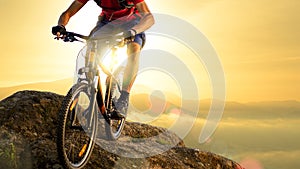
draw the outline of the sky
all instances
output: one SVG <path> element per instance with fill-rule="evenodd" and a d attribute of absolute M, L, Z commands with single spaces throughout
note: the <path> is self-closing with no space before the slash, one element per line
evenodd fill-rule
<path fill-rule="evenodd" d="M 168 14 L 184 20 L 193 25 L 207 37 L 217 52 L 225 73 L 226 85 L 226 100 L 245 102 L 271 100 L 300 100 L 300 65 L 300 52 L 299 48 L 300 32 L 300 17 L 298 13 L 300 6 L 300 1 L 292 0 L 288 2 L 280 0 L 254 0 L 250 1 L 244 0 L 199 0 L 195 1 L 189 0 L 178 3 L 171 0 L 152 0 L 147 2 L 152 12 Z M 83 44 L 67 44 L 53 40 L 51 33 L 51 27 L 56 25 L 59 16 L 69 5 L 73 1 L 69 0 L 61 1 L 57 0 L 47 1 L 32 0 L 22 3 L 16 0 L 0 0 L 1 27 L 0 36 L 1 61 L 0 72 L 0 87 L 5 87 L 23 84 L 58 80 L 73 77 L 75 57 Z M 95 24 L 100 10 L 93 2 L 89 2 L 70 22 L 66 29 L 84 34 L 88 34 Z"/>
<path fill-rule="evenodd" d="M 300 39 L 300 17 L 299 13 L 300 1 L 296 0 L 283 1 L 279 0 L 189 0 L 182 1 L 165 0 L 146 0 L 152 12 L 166 14 L 177 17 L 190 23 L 206 36 L 214 47 L 223 66 L 226 83 L 226 101 L 249 102 L 289 100 L 300 100 L 300 51 L 299 47 Z M 0 36 L 0 48 L 1 52 L 0 59 L 0 88 L 30 83 L 49 82 L 61 79 L 71 78 L 74 74 L 75 60 L 78 52 L 84 44 L 77 43 L 67 44 L 63 42 L 54 40 L 51 34 L 51 27 L 56 25 L 59 16 L 70 4 L 72 0 L 55 0 L 49 1 L 31 0 L 24 2 L 13 0 L 0 0 L 1 27 Z M 276 168 L 285 168 L 291 160 L 295 163 L 289 165 L 298 166 L 299 148 L 298 144 L 299 136 L 299 119 L 287 119 L 274 115 L 271 111 L 273 117 L 268 120 L 256 119 L 238 119 L 234 117 L 223 119 L 209 148 L 219 153 L 224 150 L 224 143 L 228 148 L 228 152 L 223 152 L 226 156 L 240 161 L 241 157 L 237 157 L 241 152 L 246 154 L 241 156 L 245 157 L 252 153 L 251 157 L 259 159 L 267 165 L 275 162 Z M 72 18 L 67 26 L 68 30 L 84 34 L 88 34 L 95 24 L 100 10 L 93 2 L 89 2 L 81 11 Z M 192 59 L 185 61 L 200 79 L 196 78 L 197 84 L 207 94 L 203 97 L 209 97 L 211 93 L 205 89 L 210 89 L 207 75 L 203 71 L 204 67 L 196 68 Z M 159 78 L 159 83 L 173 83 L 174 79 L 161 74 L 156 74 L 152 77 L 150 72 L 146 72 L 136 79 L 153 86 L 164 87 L 157 84 Z M 147 41 L 146 48 L 161 46 L 155 37 L 150 37 Z M 179 45 L 176 51 L 179 55 L 189 53 L 186 49 Z M 179 88 L 168 86 L 173 91 Z M 199 133 L 199 127 L 195 127 L 195 132 Z"/>

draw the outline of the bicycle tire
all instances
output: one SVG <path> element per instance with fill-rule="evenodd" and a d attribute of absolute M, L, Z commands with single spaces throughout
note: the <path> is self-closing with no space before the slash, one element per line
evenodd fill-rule
<path fill-rule="evenodd" d="M 85 97 L 89 99 L 91 98 L 90 96 L 88 84 L 84 83 L 78 83 L 73 86 L 69 91 L 62 103 L 62 105 L 58 115 L 57 141 L 57 150 L 59 159 L 64 168 L 71 169 L 80 169 L 84 167 L 88 162 L 93 150 L 95 143 L 95 139 L 97 132 L 97 112 L 93 112 L 92 123 L 92 128 L 88 129 L 84 127 L 83 123 L 85 117 L 89 112 L 83 110 L 84 105 L 80 105 L 80 99 L 86 95 Z M 81 112 L 76 109 L 82 110 Z M 79 119 L 79 115 L 81 119 Z"/>
<path fill-rule="evenodd" d="M 126 118 L 116 119 L 111 119 L 111 118 L 106 121 L 105 124 L 105 130 L 107 137 L 107 139 L 113 141 L 118 139 L 121 135 L 121 133 L 124 127 Z M 111 79 L 111 85 L 108 84 L 110 83 L 106 83 L 106 88 L 107 88 L 106 92 L 106 96 L 105 99 L 106 105 L 109 105 L 108 110 L 112 110 L 114 106 L 114 105 L 113 101 L 116 96 L 114 90 L 118 90 L 117 87 L 117 82 L 110 77 L 108 77 L 107 81 L 110 81 Z M 111 113 L 113 112 L 108 112 Z"/>

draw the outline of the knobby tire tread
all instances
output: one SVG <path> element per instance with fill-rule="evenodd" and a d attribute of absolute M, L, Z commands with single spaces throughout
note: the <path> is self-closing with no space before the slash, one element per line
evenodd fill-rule
<path fill-rule="evenodd" d="M 66 122 L 66 120 L 68 112 L 69 107 L 72 101 L 73 94 L 76 93 L 75 91 L 79 90 L 81 87 L 85 87 L 87 84 L 82 83 L 78 83 L 74 85 L 73 85 L 71 89 L 70 89 L 62 102 L 62 105 L 58 113 L 58 118 L 57 137 L 57 151 L 59 159 L 64 168 L 69 169 L 80 169 L 84 167 L 89 160 L 90 157 L 92 153 L 91 151 L 86 159 L 86 160 L 81 167 L 75 168 L 74 168 L 69 165 L 65 156 L 63 138 L 64 140 L 64 132 L 63 132 L 65 127 L 64 125 Z M 91 150 L 92 152 L 95 143 L 93 141 L 92 145 Z"/>

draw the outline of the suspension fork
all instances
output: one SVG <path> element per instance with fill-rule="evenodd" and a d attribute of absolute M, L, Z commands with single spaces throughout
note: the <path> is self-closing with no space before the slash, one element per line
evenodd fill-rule
<path fill-rule="evenodd" d="M 88 119 L 89 128 L 91 128 L 93 120 L 94 114 L 95 113 L 97 112 L 97 108 L 96 104 L 97 100 L 97 96 L 98 90 L 96 86 L 98 85 L 98 81 L 99 77 L 95 76 L 93 81 L 90 85 L 90 87 L 89 87 L 91 91 L 90 92 L 91 97 L 89 109 L 91 109 L 88 111 L 90 111 Z"/>
<path fill-rule="evenodd" d="M 95 41 L 91 41 L 89 45 L 91 48 L 89 52 L 87 54 L 85 60 L 85 65 L 88 69 L 86 76 L 87 78 L 90 91 L 90 101 L 89 112 L 90 112 L 87 118 L 88 122 L 88 127 L 91 128 L 95 111 L 97 110 L 96 106 L 98 89 L 98 85 L 100 81 L 100 77 L 98 71 L 97 72 L 96 59 L 96 54 L 97 44 Z"/>

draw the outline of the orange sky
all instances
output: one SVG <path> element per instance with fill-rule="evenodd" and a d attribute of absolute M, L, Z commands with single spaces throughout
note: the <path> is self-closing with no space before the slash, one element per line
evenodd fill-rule
<path fill-rule="evenodd" d="M 147 2 L 152 11 L 176 16 L 191 23 L 207 36 L 217 51 L 224 68 L 226 78 L 227 100 L 232 100 L 244 102 L 250 101 L 300 99 L 300 65 L 300 51 L 299 47 L 300 37 L 300 16 L 298 12 L 300 7 L 300 0 L 291 0 L 287 2 L 280 0 L 254 0 L 250 1 L 242 0 L 238 1 L 234 0 L 189 0 L 179 3 L 172 0 L 152 0 Z M 1 19 L 0 44 L 1 50 L 0 87 L 54 80 L 68 78 L 73 76 L 75 58 L 82 44 L 65 44 L 61 42 L 54 41 L 51 35 L 51 27 L 55 25 L 60 14 L 71 2 L 70 0 L 62 1 L 57 0 L 47 1 L 32 0 L 24 3 L 14 0 L 0 0 L 0 7 Z M 85 34 L 94 26 L 100 10 L 91 2 L 77 15 L 71 21 L 67 29 Z"/>

